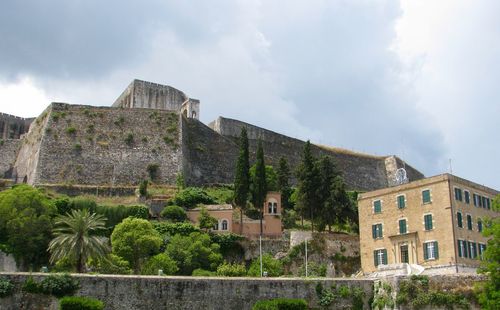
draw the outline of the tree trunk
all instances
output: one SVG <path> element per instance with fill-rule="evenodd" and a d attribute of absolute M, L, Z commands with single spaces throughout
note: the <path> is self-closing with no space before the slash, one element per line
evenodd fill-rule
<path fill-rule="evenodd" d="M 81 255 L 80 254 L 77 260 L 77 272 L 80 273 L 84 273 L 84 264 L 83 259 Z"/>
<path fill-rule="evenodd" d="M 240 207 L 240 235 L 243 235 L 243 208 Z"/>

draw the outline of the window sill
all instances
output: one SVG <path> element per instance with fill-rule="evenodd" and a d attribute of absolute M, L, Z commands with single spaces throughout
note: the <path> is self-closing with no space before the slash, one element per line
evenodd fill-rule
<path fill-rule="evenodd" d="M 432 229 L 424 229 L 424 232 L 429 232 L 434 231 L 433 227 Z"/>

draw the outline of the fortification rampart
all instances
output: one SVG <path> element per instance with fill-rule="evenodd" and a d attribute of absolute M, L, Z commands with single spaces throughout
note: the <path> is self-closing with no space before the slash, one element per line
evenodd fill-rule
<path fill-rule="evenodd" d="M 14 164 L 16 160 L 19 149 L 21 145 L 21 140 L 16 139 L 14 140 L 4 140 L 0 141 L 0 178 L 12 178 L 12 172 Z"/>
<path fill-rule="evenodd" d="M 18 139 L 29 130 L 30 125 L 35 118 L 24 118 L 16 116 L 3 113 L 0 112 L 0 139 L 4 140 L 11 139 Z"/>
<path fill-rule="evenodd" d="M 119 109 L 107 107 L 98 107 L 71 105 L 53 102 L 46 116 L 46 122 L 41 122 L 41 128 L 36 127 L 27 136 L 27 153 L 37 153 L 36 175 L 32 176 L 28 174 L 27 179 L 29 184 L 77 184 L 118 186 L 138 184 L 142 179 L 151 178 L 160 183 L 173 184 L 180 167 L 181 157 L 179 114 L 175 112 L 145 109 Z M 23 173 L 30 169 L 23 169 L 30 166 L 18 160 L 17 168 L 18 178 L 23 178 Z"/>
<path fill-rule="evenodd" d="M 94 297 L 105 302 L 107 310 L 118 309 L 122 310 L 177 309 L 208 309 L 250 309 L 259 300 L 277 298 L 305 298 L 311 307 L 318 306 L 318 297 L 316 291 L 317 283 L 328 289 L 335 285 L 361 288 L 365 294 L 363 301 L 365 308 L 369 308 L 368 303 L 373 291 L 373 280 L 365 279 L 315 279 L 281 278 L 219 278 L 137 276 L 85 275 L 72 275 L 79 280 L 81 286 L 75 295 Z M 0 273 L 1 276 L 9 278 L 15 285 L 17 291 L 12 297 L 0 298 L 0 309 L 11 310 L 28 309 L 57 309 L 57 299 L 43 295 L 37 295 L 25 293 L 20 290 L 22 285 L 31 274 L 26 273 Z M 335 307 L 348 309 L 352 307 L 352 300 L 339 298 L 335 302 Z M 32 274 L 35 281 L 40 281 L 47 274 Z"/>
<path fill-rule="evenodd" d="M 324 147 L 325 146 L 312 145 L 313 154 L 319 157 L 325 155 L 331 156 L 335 162 L 337 168 L 342 174 L 349 188 L 363 191 L 377 189 L 387 187 L 389 184 L 388 178 L 393 176 L 387 173 L 396 174 L 390 169 L 395 169 L 405 166 L 403 162 L 395 157 L 391 157 L 393 166 L 386 166 L 386 157 L 358 153 L 341 149 Z M 209 124 L 212 129 L 222 135 L 232 140 L 236 143 L 242 127 L 246 127 L 251 151 L 252 161 L 254 160 L 258 139 L 262 140 L 265 155 L 267 163 L 277 167 L 279 159 L 282 155 L 286 158 L 292 168 L 296 168 L 300 163 L 303 149 L 305 142 L 300 140 L 283 135 L 249 124 L 236 120 L 219 117 L 217 120 Z M 407 165 L 405 167 L 410 171 L 408 175 L 411 180 L 421 179 L 424 175 Z"/>

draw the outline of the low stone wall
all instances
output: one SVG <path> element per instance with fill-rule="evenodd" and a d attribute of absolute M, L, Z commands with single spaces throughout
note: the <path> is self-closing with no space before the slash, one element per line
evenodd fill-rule
<path fill-rule="evenodd" d="M 350 287 L 359 287 L 365 291 L 365 308 L 368 308 L 368 300 L 372 297 L 373 281 L 366 279 L 318 279 L 274 278 L 208 278 L 186 277 L 132 276 L 92 275 L 73 275 L 80 283 L 80 288 L 75 295 L 93 297 L 102 300 L 106 305 L 106 309 L 198 309 L 237 309 L 241 310 L 250 309 L 256 301 L 281 297 L 288 298 L 305 298 L 311 307 L 317 307 L 318 298 L 315 289 L 317 284 L 321 283 L 324 288 L 329 288 L 333 285 L 346 285 Z M 10 297 L 0 298 L 0 309 L 10 310 L 19 309 L 57 309 L 57 299 L 43 295 L 35 295 L 22 292 L 20 288 L 30 275 L 26 273 L 0 273 L 1 277 L 9 278 L 14 284 L 16 293 Z M 351 309 L 350 301 L 340 299 L 335 305 L 336 309 Z M 48 274 L 31 274 L 36 281 L 39 281 Z"/>

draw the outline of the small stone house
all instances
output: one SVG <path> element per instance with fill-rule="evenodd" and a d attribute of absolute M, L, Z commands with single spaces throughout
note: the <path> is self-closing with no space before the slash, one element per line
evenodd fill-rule
<path fill-rule="evenodd" d="M 212 231 L 221 233 L 230 232 L 243 235 L 248 238 L 258 238 L 260 235 L 260 220 L 251 219 L 245 216 L 243 217 L 242 226 L 239 219 L 240 211 L 229 204 L 223 204 L 221 205 L 208 205 L 204 206 L 210 215 L 218 220 Z M 282 206 L 281 203 L 281 194 L 278 192 L 268 192 L 264 204 L 264 211 L 262 224 L 263 226 L 263 237 L 270 238 L 281 238 L 283 231 L 281 217 Z M 187 212 L 188 219 L 193 223 L 198 223 L 198 219 L 200 214 L 201 208 L 195 208 Z"/>

